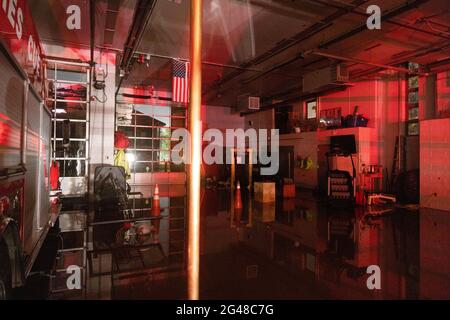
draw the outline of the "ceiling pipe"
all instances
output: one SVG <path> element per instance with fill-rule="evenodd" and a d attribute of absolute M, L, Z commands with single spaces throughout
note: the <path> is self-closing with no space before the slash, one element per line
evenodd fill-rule
<path fill-rule="evenodd" d="M 133 21 L 127 40 L 124 46 L 124 50 L 120 64 L 120 70 L 128 71 L 130 68 L 131 62 L 134 54 L 138 48 L 146 29 L 148 23 L 155 7 L 157 0 L 139 0 L 136 6 L 134 14 Z M 121 76 L 116 91 L 116 97 L 121 89 L 121 87 L 125 76 Z"/>
<path fill-rule="evenodd" d="M 89 4 L 90 8 L 90 57 L 90 62 L 91 68 L 95 66 L 94 58 L 95 40 L 95 0 L 90 0 Z"/>
<path fill-rule="evenodd" d="M 306 55 L 311 54 L 327 58 L 350 62 L 357 64 L 362 64 L 369 65 L 377 67 L 377 70 L 382 69 L 387 69 L 396 71 L 402 73 L 410 73 L 410 70 L 407 68 L 398 67 L 390 65 L 380 64 L 366 61 L 359 59 L 354 58 L 350 58 L 338 55 L 317 51 L 312 51 L 304 54 Z M 281 96 L 285 96 L 297 90 L 301 91 L 301 87 L 295 87 L 282 93 L 274 95 L 270 97 L 264 98 L 264 100 L 270 100 Z M 298 101 L 306 96 L 304 95 L 298 95 L 300 96 L 292 97 L 274 105 L 282 105 L 294 101 Z M 423 75 L 427 75 L 427 73 L 417 73 Z M 336 89 L 330 89 L 333 90 L 343 90 L 338 88 Z M 317 93 L 312 94 L 317 96 Z"/>
<path fill-rule="evenodd" d="M 256 80 L 262 77 L 267 74 L 279 69 L 296 61 L 304 59 L 304 56 L 302 52 L 294 57 L 288 60 L 278 64 L 258 74 L 247 79 L 242 82 L 243 84 L 247 84 Z"/>
<path fill-rule="evenodd" d="M 381 16 L 382 21 L 387 21 L 398 15 L 417 7 L 429 0 L 416 0 L 416 1 L 409 3 L 388 12 Z M 367 29 L 367 24 L 362 24 L 356 28 L 324 43 L 322 43 L 318 48 L 324 48 L 346 39 L 359 33 Z M 337 12 L 329 16 L 320 22 L 328 21 L 333 21 L 342 16 L 355 10 L 367 1 L 354 1 L 349 7 L 340 7 Z M 255 59 L 246 64 L 255 64 L 260 63 L 268 59 L 274 55 L 278 54 L 286 50 L 296 43 L 288 44 L 279 50 L 272 49 Z M 211 87 L 205 94 L 228 81 L 240 75 L 239 70 L 234 73 L 232 73 L 223 79 L 216 85 Z M 269 74 L 275 70 L 279 69 L 279 67 L 275 66 L 263 72 L 263 75 Z M 293 62 L 299 60 L 294 58 L 280 65 L 285 66 Z M 301 34 L 311 28 L 315 27 L 316 24 L 306 30 L 298 34 L 293 38 L 297 38 Z M 248 83 L 254 80 L 251 78 L 243 81 L 244 83 Z M 320 31 L 319 30 L 307 37 L 309 37 Z M 256 80 L 260 76 L 254 76 Z"/>
<path fill-rule="evenodd" d="M 133 56 L 139 45 L 146 30 L 146 27 L 151 16 L 155 5 L 158 0 L 139 0 L 135 11 L 132 25 L 126 42 L 124 48 L 124 52 L 121 60 L 120 67 L 121 69 L 126 70 L 129 68 Z"/>
<path fill-rule="evenodd" d="M 361 64 L 373 66 L 385 69 L 393 70 L 398 72 L 405 73 L 410 73 L 410 70 L 406 68 L 389 65 L 381 64 L 367 61 L 355 58 L 351 58 L 333 54 L 323 52 L 319 51 L 312 51 L 311 54 L 327 58 L 335 59 L 337 60 L 356 63 L 357 64 Z"/>
<path fill-rule="evenodd" d="M 380 71 L 380 69 L 388 69 L 393 70 L 404 73 L 409 73 L 409 69 L 397 67 L 390 65 L 379 64 L 357 59 L 353 59 L 345 57 L 329 54 L 324 53 L 319 51 L 315 51 L 315 54 L 327 58 L 331 58 L 340 60 L 345 61 L 350 61 L 355 63 L 376 66 L 378 69 L 371 69 L 370 73 Z M 395 16 L 410 10 L 417 7 L 422 4 L 429 0 L 419 0 L 407 4 L 399 8 L 393 10 L 389 12 L 382 16 L 382 21 L 389 21 Z M 329 41 L 321 45 L 320 47 L 325 47 L 333 44 L 343 40 L 356 34 L 366 29 L 366 25 L 363 25 L 347 33 Z M 263 72 L 262 76 L 267 74 L 279 68 L 275 66 Z M 281 66 L 285 66 L 292 62 L 298 60 L 294 58 L 284 63 L 280 64 Z M 259 76 L 255 76 L 243 82 L 248 83 L 260 77 Z M 288 100 L 295 100 L 297 101 L 303 97 L 301 95 L 297 97 Z M 400 24 L 397 22 L 392 22 L 395 24 Z M 416 31 L 424 31 L 420 29 Z M 285 101 L 280 104 L 286 103 Z M 312 54 L 314 51 L 311 51 Z M 350 12 L 354 12 L 353 10 Z"/>
<path fill-rule="evenodd" d="M 431 72 L 433 73 L 445 71 L 450 70 L 450 58 L 446 58 L 446 59 L 432 63 L 428 65 L 427 64 L 427 69 Z"/>
<path fill-rule="evenodd" d="M 334 21 L 348 13 L 354 10 L 360 6 L 368 2 L 370 0 L 354 0 L 353 2 L 343 9 L 339 9 L 335 12 L 297 34 L 291 38 L 282 40 L 276 47 L 264 53 L 252 61 L 255 64 L 259 64 L 278 54 L 307 39 L 321 31 L 326 28 L 332 26 Z"/>
<path fill-rule="evenodd" d="M 411 2 L 385 13 L 381 17 L 381 21 L 386 21 L 417 7 L 429 1 L 430 0 L 417 0 L 412 2 Z M 368 24 L 364 23 L 356 28 L 331 40 L 325 42 L 320 45 L 319 48 L 326 48 L 337 43 L 349 38 L 363 31 L 367 30 L 367 25 Z"/>
<path fill-rule="evenodd" d="M 204 65 L 220 67 L 226 68 L 235 69 L 246 71 L 258 72 L 262 72 L 264 70 L 252 68 L 244 68 L 240 66 L 226 64 L 218 63 L 207 61 L 200 62 Z M 182 61 L 189 62 L 189 59 L 180 58 L 158 54 L 148 53 L 151 57 L 153 57 L 165 59 L 169 60 L 176 59 Z M 147 53 L 140 52 L 136 51 L 135 54 L 142 54 L 146 55 Z"/>
<path fill-rule="evenodd" d="M 260 74 L 254 76 L 247 79 L 242 82 L 243 84 L 247 84 L 268 74 L 272 72 L 288 65 L 298 60 L 306 55 L 300 54 L 299 55 L 279 64 L 272 67 L 264 71 Z M 395 16 L 412 9 L 428 1 L 429 0 L 416 0 L 415 2 L 409 3 L 403 6 L 393 10 L 389 12 L 382 16 L 382 21 L 388 21 Z M 328 41 L 320 45 L 319 48 L 326 47 L 350 37 L 358 33 L 364 31 L 368 27 L 364 24 L 349 32 L 334 39 Z M 340 10 L 346 11 L 348 13 L 358 13 L 354 7 L 352 11 L 347 7 L 339 6 L 332 6 Z M 360 64 L 363 64 L 375 66 L 375 64 L 364 61 L 363 60 L 353 59 L 352 63 L 353 62 Z M 393 69 L 397 68 L 393 66 L 382 65 L 377 64 L 377 66 L 386 69 Z M 350 58 L 341 57 L 340 61 L 341 60 L 348 59 L 345 61 L 350 61 Z M 396 71 L 405 72 L 406 69 L 402 68 Z M 325 2 L 319 0 L 321 3 L 326 4 Z"/>
<path fill-rule="evenodd" d="M 262 63 L 272 57 L 281 53 L 295 45 L 315 35 L 321 31 L 331 26 L 333 21 L 334 21 L 355 9 L 359 6 L 369 1 L 367 0 L 355 0 L 344 9 L 339 9 L 334 13 L 317 22 L 288 39 L 285 39 L 280 42 L 274 47 L 255 58 L 241 65 L 241 67 L 245 68 Z M 205 93 L 206 94 L 227 82 L 242 74 L 242 70 L 237 70 L 227 75 L 216 84 L 210 87 Z"/>
<path fill-rule="evenodd" d="M 383 21 L 384 24 L 384 22 L 414 31 L 416 31 L 425 34 L 443 38 L 446 39 L 450 39 L 450 37 L 447 36 L 439 32 L 426 30 L 416 27 L 412 26 L 400 21 L 392 19 Z M 312 1 L 327 6 L 338 9 L 343 8 L 341 9 L 346 8 L 340 5 L 324 0 L 310 0 Z M 355 10 L 350 13 L 363 17 L 367 17 L 367 14 L 364 12 L 360 12 L 356 10 Z"/>
<path fill-rule="evenodd" d="M 326 88 L 317 92 L 307 93 L 302 94 L 294 96 L 286 96 L 283 100 L 279 102 L 273 103 L 267 99 L 267 102 L 263 102 L 260 110 L 256 111 L 249 112 L 245 112 L 241 113 L 241 115 L 268 110 L 274 108 L 288 105 L 302 100 L 306 100 L 310 99 L 315 98 L 320 95 L 332 93 L 341 91 L 345 90 L 348 86 L 338 86 Z M 293 91 L 297 88 L 292 88 L 291 91 Z M 299 92 L 301 89 L 299 86 L 298 88 Z"/>
<path fill-rule="evenodd" d="M 389 63 L 391 65 L 400 64 L 406 62 L 411 61 L 417 58 L 434 52 L 438 52 L 445 48 L 450 46 L 450 42 L 446 42 L 445 44 L 437 46 L 435 46 L 431 48 L 428 46 L 426 48 L 418 49 L 420 50 L 415 50 L 412 54 L 406 55 Z M 352 75 L 353 76 L 355 80 L 356 79 L 372 74 L 378 72 L 382 70 L 382 68 L 374 68 L 364 71 L 362 71 Z"/>

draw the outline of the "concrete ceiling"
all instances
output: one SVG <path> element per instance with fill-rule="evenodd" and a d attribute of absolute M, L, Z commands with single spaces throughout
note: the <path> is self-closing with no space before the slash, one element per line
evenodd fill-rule
<path fill-rule="evenodd" d="M 27 0 L 42 42 L 49 44 L 53 44 L 71 47 L 84 48 L 90 48 L 91 41 L 90 32 L 91 28 L 90 11 L 90 0 Z M 95 0 L 95 45 L 98 47 L 104 47 L 116 50 L 122 50 L 129 32 L 134 13 L 137 0 Z M 66 22 L 69 15 L 66 11 L 70 5 L 76 5 L 80 8 L 81 24 L 81 29 L 77 30 L 69 30 L 66 26 Z"/>
<path fill-rule="evenodd" d="M 328 65 L 336 61 L 308 54 L 303 58 L 294 58 L 313 49 L 383 64 L 399 63 L 410 60 L 424 64 L 448 58 L 450 54 L 449 47 L 419 56 L 415 56 L 423 49 L 450 45 L 449 23 L 449 12 L 446 4 L 439 0 L 421 1 L 389 0 L 379 1 L 336 1 L 282 0 L 278 1 L 260 0 L 204 0 L 203 61 L 248 68 L 244 71 L 204 64 L 204 99 L 208 104 L 235 105 L 237 95 L 247 93 L 267 97 L 293 88 L 300 92 L 301 75 L 308 71 Z M 189 32 L 189 1 L 158 1 L 138 51 L 163 56 L 188 58 Z M 365 8 L 373 3 L 379 5 L 383 14 L 389 14 L 389 19 L 382 20 L 382 30 L 368 30 L 365 26 L 367 17 Z M 147 73 L 144 65 L 136 65 L 134 71 L 124 85 L 152 84 L 154 72 Z M 362 64 L 349 63 L 351 73 L 364 75 L 367 70 L 376 71 L 374 67 Z M 170 90 L 170 64 L 163 64 L 164 76 L 169 75 L 168 82 L 158 77 L 158 86 L 163 86 L 162 90 Z M 439 30 L 433 30 L 419 20 L 430 15 L 435 23 L 441 24 Z M 360 5 L 339 15 L 339 10 L 355 3 Z M 271 50 L 277 53 L 268 57 L 264 54 Z M 311 32 L 311 26 L 318 25 L 317 32 Z M 291 41 L 298 38 L 303 39 L 297 42 Z M 414 2 L 418 7 L 409 5 Z M 283 50 L 283 42 L 287 44 Z"/>
<path fill-rule="evenodd" d="M 312 50 L 319 50 L 337 55 L 361 59 L 372 62 L 391 65 L 409 61 L 430 64 L 450 58 L 450 15 L 447 1 L 435 0 L 385 0 L 381 1 L 347 0 L 204 0 L 203 48 L 204 72 L 203 80 L 204 102 L 210 104 L 234 106 L 238 94 L 249 93 L 263 97 L 282 96 L 282 92 L 300 93 L 301 74 L 333 63 L 337 60 L 307 54 Z M 123 86 L 153 85 L 156 90 L 171 91 L 171 68 L 170 57 L 188 59 L 189 33 L 189 0 L 158 0 L 155 6 L 137 51 L 154 55 L 148 65 L 135 63 L 127 79 L 123 82 Z M 69 0 L 29 0 L 39 32 L 44 40 L 89 45 L 89 31 L 76 38 L 69 33 L 60 34 L 60 5 Z M 122 49 L 131 25 L 137 0 L 122 0 L 116 21 L 112 48 Z M 96 28 L 100 33 L 96 37 L 96 45 L 104 46 L 105 10 L 111 0 L 96 1 Z M 373 4 L 379 5 L 383 13 L 382 30 L 368 30 L 365 25 L 367 17 L 366 7 Z M 349 62 L 350 72 L 354 77 L 380 71 L 372 66 Z M 87 0 L 77 0 L 86 7 Z"/>

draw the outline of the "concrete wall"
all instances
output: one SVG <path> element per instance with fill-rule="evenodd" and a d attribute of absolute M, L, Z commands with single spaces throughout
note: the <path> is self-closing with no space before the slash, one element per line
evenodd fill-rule
<path fill-rule="evenodd" d="M 202 106 L 202 116 L 203 128 L 206 129 L 211 128 L 218 129 L 222 131 L 229 129 L 245 128 L 244 122 L 245 118 L 240 116 L 240 114 L 233 112 L 233 109 L 229 107 L 211 106 Z"/>
<path fill-rule="evenodd" d="M 95 52 L 95 59 L 97 63 L 97 67 L 101 67 L 104 71 L 108 67 L 108 75 L 105 81 L 105 92 L 91 88 L 91 94 L 99 99 L 91 100 L 90 113 L 90 123 L 89 148 L 90 152 L 89 169 L 89 178 L 90 194 L 92 195 L 94 191 L 94 186 L 95 170 L 98 166 L 107 165 L 112 165 L 114 162 L 114 143 L 115 121 L 115 99 L 116 79 L 115 70 L 116 56 L 112 53 L 110 54 Z"/>
<path fill-rule="evenodd" d="M 98 67 L 102 67 L 105 71 L 107 67 L 105 63 L 108 63 L 108 76 L 106 79 L 105 97 L 101 90 L 97 90 L 93 87 L 91 94 L 97 97 L 101 102 L 95 99 L 91 102 L 90 123 L 90 132 L 91 164 L 113 164 L 114 160 L 114 143 L 115 121 L 115 96 L 116 84 L 115 63 L 116 59 L 115 54 L 104 54 L 96 53 L 96 61 L 98 61 Z"/>
<path fill-rule="evenodd" d="M 281 135 L 280 140 L 280 146 L 294 146 L 294 159 L 297 160 L 297 155 L 302 158 L 308 157 L 312 160 L 314 164 L 313 168 L 307 170 L 300 168 L 297 166 L 294 167 L 294 182 L 299 186 L 310 189 L 316 189 L 318 177 L 317 173 L 318 163 L 318 155 L 317 151 L 318 141 L 316 132 L 303 132 L 305 133 Z"/>
<path fill-rule="evenodd" d="M 252 113 L 245 115 L 244 120 L 245 118 L 245 128 L 247 129 L 251 127 L 257 129 L 255 130 L 262 129 L 274 129 L 275 127 L 274 109 L 269 109 L 271 110 L 267 110 L 259 112 Z M 252 122 L 252 126 L 250 126 L 249 122 Z"/>
<path fill-rule="evenodd" d="M 450 117 L 450 71 L 445 72 L 441 72 L 436 75 L 436 86 L 437 90 L 436 105 L 436 117 L 441 118 Z"/>
<path fill-rule="evenodd" d="M 401 77 L 392 79 L 366 81 L 356 83 L 345 91 L 333 93 L 320 98 L 319 101 L 319 110 L 341 107 L 343 117 L 353 113 L 355 105 L 359 106 L 358 112 L 369 119 L 368 127 L 375 129 L 376 134 L 372 134 L 373 139 L 372 143 L 376 142 L 378 144 L 371 149 L 372 155 L 370 161 L 373 163 L 365 163 L 368 164 L 381 165 L 391 173 L 394 155 L 394 149 L 397 136 L 405 134 L 406 107 L 405 100 L 405 80 Z M 406 164 L 402 164 L 406 170 L 415 169 L 419 167 L 418 137 L 408 137 L 406 144 L 406 153 L 407 155 Z"/>
<path fill-rule="evenodd" d="M 427 120 L 421 121 L 420 150 L 420 203 L 422 207 L 444 210 L 450 210 L 450 122 L 450 118 L 444 119 Z"/>
<path fill-rule="evenodd" d="M 355 105 L 359 106 L 358 113 L 363 115 L 369 119 L 368 128 L 360 130 L 348 129 L 339 129 L 332 132 L 320 131 L 317 137 L 313 138 L 316 133 L 287 134 L 280 137 L 281 145 L 293 146 L 296 154 L 304 155 L 312 153 L 315 144 L 316 151 L 319 144 L 329 144 L 329 135 L 356 133 L 360 154 L 356 160 L 359 169 L 362 164 L 369 165 L 381 165 L 391 173 L 393 162 L 395 144 L 397 136 L 405 134 L 406 107 L 405 100 L 405 80 L 401 77 L 391 79 L 364 81 L 355 83 L 346 90 L 324 95 L 318 98 L 318 110 L 323 110 L 337 108 L 341 108 L 343 117 L 353 113 Z M 407 157 L 405 169 L 409 170 L 419 168 L 419 137 L 408 137 L 406 148 Z M 253 121 L 255 128 L 272 128 L 274 124 L 273 110 L 250 114 L 245 116 L 245 124 L 248 128 L 248 121 Z M 296 181 L 301 185 L 313 187 L 317 186 L 317 175 L 308 173 L 300 173 L 295 173 Z M 293 104 L 293 112 L 300 116 L 304 116 L 304 100 Z M 325 162 L 317 158 L 317 152 L 314 160 L 316 164 Z M 309 134 L 308 139 L 302 139 Z"/>
<path fill-rule="evenodd" d="M 450 174 L 448 169 L 450 165 L 450 72 L 443 72 L 420 79 L 419 105 L 420 111 L 420 143 L 418 143 L 420 151 L 420 166 L 421 170 L 420 177 L 420 203 L 422 207 L 446 210 L 450 210 Z"/>
<path fill-rule="evenodd" d="M 319 110 L 324 110 L 337 108 L 341 108 L 342 116 L 345 117 L 350 114 L 353 114 L 355 106 L 359 106 L 358 113 L 363 115 L 369 119 L 368 126 L 374 128 L 378 119 L 377 114 L 377 107 L 379 102 L 378 97 L 378 87 L 376 81 L 355 82 L 354 86 L 350 87 L 346 90 L 325 95 L 319 98 Z"/>

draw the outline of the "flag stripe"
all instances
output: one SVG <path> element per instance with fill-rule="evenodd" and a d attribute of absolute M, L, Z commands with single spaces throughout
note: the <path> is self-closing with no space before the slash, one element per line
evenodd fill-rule
<path fill-rule="evenodd" d="M 173 102 L 189 103 L 189 62 L 184 62 L 177 60 L 173 60 L 173 77 L 172 86 Z"/>

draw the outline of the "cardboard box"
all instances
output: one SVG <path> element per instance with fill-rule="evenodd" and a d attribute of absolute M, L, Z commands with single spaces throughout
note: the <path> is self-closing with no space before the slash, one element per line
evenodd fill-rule
<path fill-rule="evenodd" d="M 276 201 L 276 186 L 274 182 L 255 182 L 254 187 L 255 197 L 255 201 L 263 203 L 271 203 Z"/>

